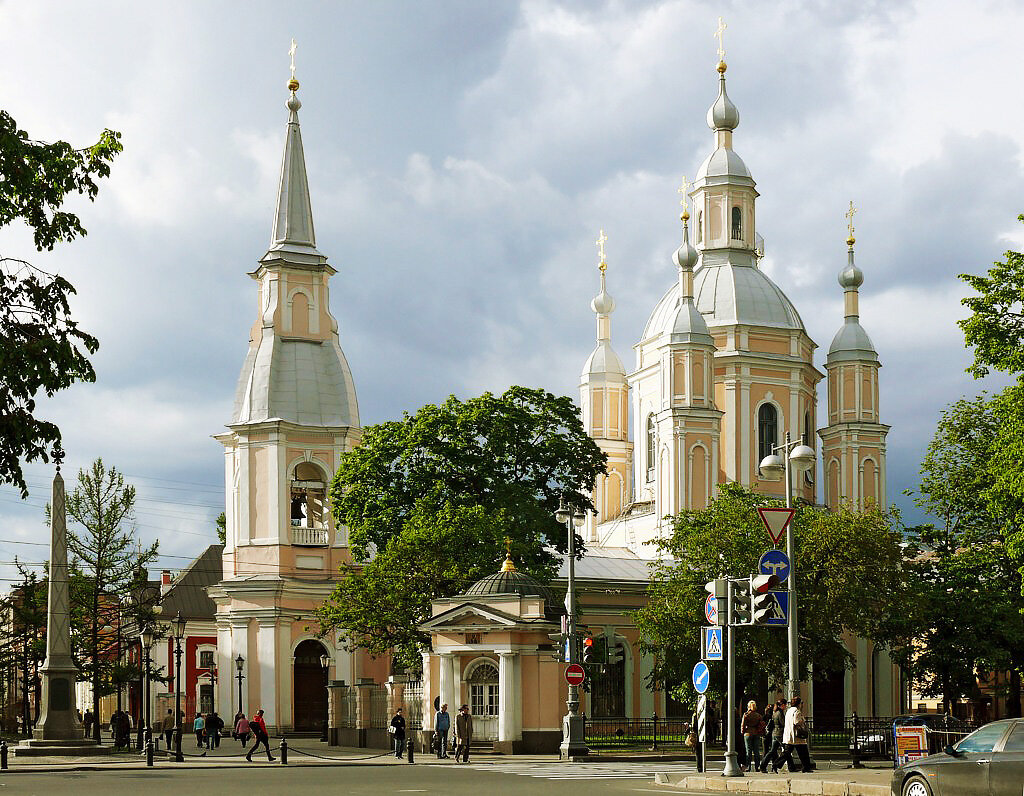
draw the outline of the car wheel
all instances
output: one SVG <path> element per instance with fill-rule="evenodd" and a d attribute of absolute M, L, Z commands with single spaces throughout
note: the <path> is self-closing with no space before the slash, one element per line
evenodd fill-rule
<path fill-rule="evenodd" d="M 931 791 L 925 780 L 919 776 L 912 776 L 904 782 L 901 792 L 901 796 L 931 796 Z"/>

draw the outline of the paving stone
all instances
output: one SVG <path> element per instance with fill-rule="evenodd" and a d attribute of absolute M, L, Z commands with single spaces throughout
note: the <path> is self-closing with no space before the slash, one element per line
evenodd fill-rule
<path fill-rule="evenodd" d="M 823 784 L 822 780 L 816 779 L 803 779 L 795 778 L 790 780 L 790 794 L 812 794 L 819 795 L 823 793 Z"/>
<path fill-rule="evenodd" d="M 750 780 L 743 778 L 726 778 L 727 790 L 731 792 L 748 792 L 751 784 Z"/>
<path fill-rule="evenodd" d="M 849 783 L 838 781 L 823 781 L 822 786 L 823 786 L 822 793 L 825 796 L 848 796 L 849 792 Z"/>
<path fill-rule="evenodd" d="M 755 780 L 750 780 L 748 793 L 769 794 L 781 793 L 785 794 L 790 792 L 789 787 L 789 781 L 783 778 L 767 779 L 759 778 Z"/>
<path fill-rule="evenodd" d="M 880 785 L 860 783 L 849 783 L 849 796 L 891 796 L 891 790 L 889 785 Z"/>

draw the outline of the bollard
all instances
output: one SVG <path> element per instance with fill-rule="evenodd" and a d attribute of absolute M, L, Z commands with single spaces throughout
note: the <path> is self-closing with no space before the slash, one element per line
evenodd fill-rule
<path fill-rule="evenodd" d="M 413 741 L 414 739 L 410 736 L 408 743 L 408 763 L 414 763 L 414 745 Z"/>
<path fill-rule="evenodd" d="M 150 733 L 146 743 L 146 766 L 151 768 L 154 764 L 154 747 L 151 734 Z"/>
<path fill-rule="evenodd" d="M 288 745 L 286 739 L 282 737 L 280 748 L 281 765 L 288 765 Z"/>
<path fill-rule="evenodd" d="M 652 751 L 657 751 L 657 732 L 658 716 L 655 711 L 652 715 L 653 730 L 652 731 Z"/>
<path fill-rule="evenodd" d="M 5 740 L 4 742 L 0 742 L 0 770 L 8 770 L 8 746 Z"/>
<path fill-rule="evenodd" d="M 853 711 L 852 721 L 853 741 L 852 760 L 852 768 L 857 769 L 864 767 L 861 761 L 861 752 L 859 742 L 859 723 L 857 713 Z"/>

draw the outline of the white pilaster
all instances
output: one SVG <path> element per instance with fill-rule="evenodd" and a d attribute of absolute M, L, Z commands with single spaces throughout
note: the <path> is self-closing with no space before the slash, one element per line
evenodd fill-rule
<path fill-rule="evenodd" d="M 440 695 L 442 704 L 448 704 L 449 708 L 449 712 L 453 714 L 457 712 L 459 705 L 456 694 L 454 670 L 454 655 L 450 653 L 443 653 L 439 655 L 440 660 L 439 681 Z"/>
<path fill-rule="evenodd" d="M 278 727 L 293 727 L 293 679 L 292 636 L 290 623 L 284 621 L 276 630 L 277 660 L 276 658 L 278 721 Z M 331 645 L 325 643 L 328 653 L 332 652 Z M 337 663 L 332 654 L 332 663 Z"/>
<path fill-rule="evenodd" d="M 499 652 L 499 699 L 498 738 L 499 742 L 509 742 L 515 740 L 515 721 L 516 705 L 518 695 L 514 680 L 516 652 Z"/>
<path fill-rule="evenodd" d="M 249 686 L 250 674 L 256 663 L 250 659 L 248 648 L 248 638 L 249 618 L 233 618 L 231 620 L 231 653 L 233 675 L 237 676 L 237 671 L 234 667 L 234 662 L 240 654 L 244 658 L 242 688 L 242 709 L 249 718 L 252 712 L 249 695 Z M 237 699 L 237 679 L 235 685 L 235 699 Z"/>
<path fill-rule="evenodd" d="M 258 620 L 257 636 L 257 659 L 256 664 L 259 668 L 260 678 L 259 707 L 264 710 L 264 720 L 268 726 L 278 726 L 280 715 L 277 702 L 276 663 L 277 652 L 276 645 L 276 629 L 275 620 L 262 620 Z"/>
<path fill-rule="evenodd" d="M 216 699 L 217 708 L 225 723 L 229 723 L 230 718 L 238 711 L 236 682 L 233 678 L 237 672 L 232 653 L 231 625 L 227 620 L 219 619 L 217 623 L 217 663 L 218 677 Z M 230 712 L 227 706 L 231 706 Z"/>

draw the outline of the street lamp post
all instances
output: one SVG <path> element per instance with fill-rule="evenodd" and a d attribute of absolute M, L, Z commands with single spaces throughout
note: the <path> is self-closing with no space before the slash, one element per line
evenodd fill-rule
<path fill-rule="evenodd" d="M 238 712 L 241 713 L 243 709 L 242 704 L 242 682 L 244 678 L 243 669 L 245 661 L 244 657 L 240 653 L 235 660 L 235 664 L 237 672 L 236 677 L 238 681 Z"/>
<path fill-rule="evenodd" d="M 807 472 L 817 459 L 813 449 L 797 441 L 792 441 L 787 431 L 783 445 L 772 446 L 772 452 L 761 461 L 759 469 L 761 476 L 769 480 L 777 480 L 780 476 L 784 476 L 786 508 L 791 508 L 793 500 L 792 474 Z M 791 521 L 786 532 L 786 551 L 789 562 L 789 574 L 787 580 L 787 586 L 789 593 L 789 624 L 787 629 L 788 645 L 788 700 L 798 695 L 799 682 L 798 653 L 796 573 L 795 540 L 794 525 Z M 783 456 L 778 455 L 777 451 L 783 451 Z"/>
<path fill-rule="evenodd" d="M 140 633 L 140 642 L 142 649 L 142 671 L 143 687 L 140 696 L 144 702 L 143 708 L 140 712 L 140 722 L 142 726 L 140 730 L 140 751 L 144 751 L 149 739 L 151 729 L 150 702 L 150 654 L 154 639 L 153 627 L 146 625 Z"/>
<path fill-rule="evenodd" d="M 331 659 L 326 651 L 320 655 L 320 660 L 324 676 L 324 685 L 329 701 L 328 681 L 328 673 Z M 328 727 L 329 705 L 327 700 L 325 700 L 325 710 L 322 723 L 322 727 L 321 742 L 328 742 Z"/>
<path fill-rule="evenodd" d="M 586 518 L 582 511 L 572 512 L 562 499 L 554 517 L 566 525 L 568 536 L 568 567 L 567 590 L 565 601 L 569 642 L 568 664 L 576 664 L 577 642 L 575 579 L 575 542 L 576 528 L 584 526 Z M 560 749 L 560 758 L 569 760 L 589 754 L 589 750 L 584 741 L 583 719 L 579 712 L 579 685 L 568 685 L 567 713 L 563 721 L 563 739 Z"/>
<path fill-rule="evenodd" d="M 179 763 L 184 762 L 181 746 L 181 708 L 180 704 L 183 679 L 181 667 L 182 651 L 181 645 L 184 638 L 186 621 L 178 611 L 173 624 L 175 647 L 175 674 L 174 678 L 175 686 L 175 738 L 174 761 Z"/>

